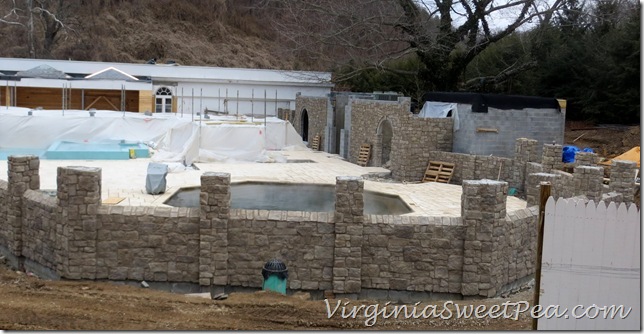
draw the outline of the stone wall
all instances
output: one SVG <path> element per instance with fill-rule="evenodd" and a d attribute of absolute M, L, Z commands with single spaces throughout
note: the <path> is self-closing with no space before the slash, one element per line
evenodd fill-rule
<path fill-rule="evenodd" d="M 390 122 L 393 132 L 391 140 L 390 163 L 389 169 L 395 179 L 406 181 L 417 181 L 421 180 L 426 169 L 431 151 L 451 151 L 452 145 L 453 118 L 420 118 L 409 112 L 409 99 L 401 99 L 397 102 L 362 100 L 352 99 L 350 103 L 351 122 L 348 160 L 357 163 L 360 146 L 364 144 L 371 144 L 372 152 L 368 166 L 382 166 L 388 162 L 382 160 L 383 137 L 381 133 L 381 126 L 385 120 Z"/>
<path fill-rule="evenodd" d="M 8 185 L 7 181 L 0 180 L 0 219 L 6 219 L 7 215 L 7 207 Z M 5 245 L 5 246 L 9 244 L 9 240 L 8 236 L 9 228 L 0 228 L 0 245 Z"/>
<path fill-rule="evenodd" d="M 596 153 L 587 152 L 583 152 L 581 151 L 576 153 L 575 158 L 574 166 L 576 167 L 581 166 L 596 166 L 599 160 L 599 158 Z"/>
<path fill-rule="evenodd" d="M 327 125 L 328 99 L 327 97 L 307 97 L 300 95 L 296 95 L 296 109 L 293 118 L 291 122 L 297 132 L 303 137 L 302 117 L 303 111 L 306 109 L 308 117 L 308 146 L 309 148 L 315 135 L 320 135 L 320 150 L 326 150 L 325 144 L 325 134 Z"/>
<path fill-rule="evenodd" d="M 101 172 L 98 168 L 62 167 L 58 171 L 57 200 L 35 190 L 26 190 L 22 197 L 21 257 L 25 263 L 31 262 L 53 270 L 59 277 L 67 279 L 100 279 L 199 284 L 208 287 L 240 287 L 259 288 L 262 284 L 261 271 L 264 263 L 274 257 L 283 260 L 289 268 L 289 288 L 293 290 L 332 291 L 341 296 L 356 297 L 383 289 L 429 293 L 442 293 L 459 296 L 496 295 L 505 284 L 533 273 L 534 237 L 531 233 L 536 214 L 528 209 L 505 214 L 507 183 L 494 181 L 466 181 L 462 197 L 463 217 L 424 217 L 363 215 L 363 180 L 355 177 L 338 177 L 336 181 L 336 206 L 334 212 L 303 212 L 230 209 L 230 175 L 223 173 L 203 173 L 199 208 L 102 206 L 100 200 Z M 1 233 L 11 229 L 4 210 L 0 220 Z M 3 238 L 0 250 L 7 250 L 10 242 Z M 0 196 L 6 200 L 7 192 L 0 182 Z M 21 168 L 22 173 L 36 174 Z"/>
<path fill-rule="evenodd" d="M 610 175 L 610 191 L 615 192 L 622 193 L 624 202 L 631 203 L 634 201 L 635 182 L 635 177 L 637 169 L 637 165 L 635 162 L 614 160 L 612 163 Z"/>
<path fill-rule="evenodd" d="M 602 167 L 584 166 L 575 167 L 574 179 L 575 195 L 585 195 L 587 198 L 596 202 L 601 200 L 603 188 L 602 184 L 604 172 Z"/>
<path fill-rule="evenodd" d="M 5 200 L 3 204 L 5 208 L 7 229 L 5 231 L 4 236 L 7 242 L 6 247 L 16 256 L 21 256 L 23 241 L 22 235 L 23 217 L 23 195 L 28 189 L 35 190 L 39 189 L 40 185 L 40 181 L 38 172 L 39 168 L 39 159 L 35 156 L 11 156 L 7 158 L 8 172 L 8 179 L 7 192 L 5 196 Z"/>
<path fill-rule="evenodd" d="M 96 236 L 96 279 L 151 281 L 164 282 L 198 282 L 199 272 L 199 210 L 192 208 L 146 207 L 113 206 L 100 208 L 97 216 L 99 224 Z"/>
<path fill-rule="evenodd" d="M 44 265 L 50 268 L 55 268 L 58 266 L 57 257 L 61 250 L 59 241 L 57 235 L 59 234 L 56 216 L 57 212 L 57 205 L 56 198 L 35 190 L 27 190 L 24 195 L 23 217 L 24 217 L 22 236 L 24 243 L 22 254 L 24 256 Z"/>
<path fill-rule="evenodd" d="M 461 184 L 465 180 L 473 180 L 476 169 L 478 167 L 476 163 L 477 156 L 473 155 L 458 153 L 435 151 L 430 151 L 428 161 L 441 161 L 455 164 L 453 174 L 450 183 L 455 184 Z"/>
<path fill-rule="evenodd" d="M 334 226 L 332 213 L 320 212 L 273 211 L 261 210 L 246 210 L 232 209 L 228 228 L 228 244 L 227 251 L 228 257 L 229 285 L 260 288 L 263 282 L 261 274 L 261 269 L 266 262 L 274 258 L 280 259 L 288 265 L 289 274 L 288 283 L 290 289 L 299 290 L 331 290 L 334 259 Z"/>
<path fill-rule="evenodd" d="M 460 223 L 460 219 L 453 221 L 454 225 L 441 225 L 440 217 L 436 217 L 438 221 L 432 220 L 405 222 L 395 224 L 373 221 L 365 223 L 364 228 L 361 268 L 362 288 L 442 292 L 460 294 L 463 262 L 463 240 L 464 228 Z M 393 221 L 395 216 L 389 216 Z"/>
<path fill-rule="evenodd" d="M 556 144 L 545 144 L 543 147 L 541 164 L 543 165 L 544 171 L 549 172 L 552 170 L 560 170 L 563 168 L 562 155 L 562 145 Z"/>

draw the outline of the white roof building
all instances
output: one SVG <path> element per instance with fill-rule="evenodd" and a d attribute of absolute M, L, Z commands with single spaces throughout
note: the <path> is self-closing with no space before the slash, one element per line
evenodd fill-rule
<path fill-rule="evenodd" d="M 278 108 L 294 109 L 297 92 L 307 96 L 325 96 L 332 91 L 331 72 L 292 71 L 212 67 L 202 66 L 184 66 L 173 64 L 140 64 L 34 59 L 0 58 L 0 105 L 50 109 L 87 109 L 91 108 L 113 110 L 195 113 L 205 110 L 224 112 L 232 114 L 276 115 Z"/>

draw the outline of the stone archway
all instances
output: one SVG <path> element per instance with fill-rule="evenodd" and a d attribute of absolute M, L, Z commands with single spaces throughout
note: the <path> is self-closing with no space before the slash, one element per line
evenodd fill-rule
<path fill-rule="evenodd" d="M 302 114 L 301 121 L 301 125 L 302 133 L 301 133 L 303 141 L 308 142 L 308 130 L 309 126 L 308 113 L 306 109 L 303 109 Z"/>
<path fill-rule="evenodd" d="M 391 123 L 389 119 L 385 118 L 379 123 L 377 130 L 376 142 L 376 146 L 374 149 L 374 164 L 377 166 L 382 166 L 386 164 L 390 161 L 391 155 L 392 142 L 393 134 L 393 128 Z"/>

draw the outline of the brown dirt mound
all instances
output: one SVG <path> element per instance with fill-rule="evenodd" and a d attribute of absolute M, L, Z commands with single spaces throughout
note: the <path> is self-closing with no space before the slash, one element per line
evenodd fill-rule
<path fill-rule="evenodd" d="M 365 318 L 343 319 L 337 316 L 328 319 L 325 301 L 310 301 L 297 296 L 285 296 L 268 292 L 244 293 L 232 293 L 227 300 L 219 301 L 115 284 L 80 281 L 48 281 L 29 276 L 24 273 L 12 271 L 0 264 L 0 329 L 13 330 L 233 330 L 282 330 L 309 329 L 332 330 L 352 329 L 409 330 L 434 330 L 439 329 L 462 330 L 512 330 L 529 329 L 531 325 L 530 319 L 524 313 L 518 320 L 508 319 L 402 319 L 380 319 L 373 328 L 364 325 Z M 503 303 L 506 299 L 486 299 L 462 302 L 466 305 L 490 305 Z M 532 291 L 525 291 L 510 297 L 515 301 L 531 300 Z M 375 303 L 366 301 L 358 302 L 352 300 L 351 305 Z"/>

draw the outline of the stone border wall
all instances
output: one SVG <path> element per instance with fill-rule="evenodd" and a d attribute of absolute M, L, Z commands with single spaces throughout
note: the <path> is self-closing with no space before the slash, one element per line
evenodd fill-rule
<path fill-rule="evenodd" d="M 16 260 L 19 267 L 38 265 L 51 271 L 59 278 L 74 279 L 145 280 L 154 283 L 189 283 L 201 285 L 204 289 L 245 287 L 261 288 L 261 270 L 264 263 L 273 258 L 283 259 L 289 268 L 289 289 L 332 292 L 339 296 L 356 297 L 374 295 L 378 290 L 418 292 L 430 295 L 445 294 L 452 296 L 493 296 L 501 293 L 503 287 L 533 274 L 537 215 L 535 207 L 506 213 L 507 182 L 484 180 L 463 182 L 462 217 L 420 217 L 363 215 L 363 180 L 355 177 L 338 177 L 336 181 L 336 207 L 334 212 L 309 212 L 230 209 L 230 175 L 223 173 L 203 173 L 199 208 L 101 206 L 101 170 L 97 168 L 75 167 L 60 167 L 58 171 L 58 190 L 55 198 L 33 189 L 0 182 L 1 215 L 0 220 L 0 252 Z M 38 170 L 11 163 L 12 182 L 24 185 L 28 179 L 34 180 Z M 576 173 L 578 191 L 595 196 L 597 190 L 588 173 Z M 9 221 L 7 207 L 18 203 L 22 214 Z M 602 194 L 604 200 L 619 199 L 620 193 Z M 542 178 L 531 175 L 529 179 L 530 188 Z M 544 174 L 552 180 L 563 177 L 555 174 Z M 30 156 L 31 166 L 37 166 L 37 158 Z M 8 189 L 22 189 L 22 194 L 15 190 L 12 197 Z M 594 171 L 593 167 L 578 167 Z"/>
<path fill-rule="evenodd" d="M 320 135 L 320 146 L 319 148 L 322 152 L 327 150 L 325 143 L 327 128 L 327 116 L 329 99 L 326 97 L 308 97 L 300 95 L 296 95 L 296 108 L 291 122 L 298 134 L 303 135 L 302 122 L 302 114 L 304 109 L 307 109 L 308 121 L 308 146 L 309 148 L 315 135 Z"/>
<path fill-rule="evenodd" d="M 515 156 L 513 159 L 501 157 L 472 155 L 461 153 L 438 151 L 430 151 L 427 161 L 441 161 L 453 163 L 455 164 L 454 172 L 450 183 L 455 184 L 460 184 L 465 180 L 478 180 L 482 179 L 501 180 L 508 182 L 511 187 L 523 192 L 526 176 L 526 169 L 528 164 L 536 160 L 536 147 L 537 141 L 524 138 L 518 138 L 515 144 Z"/>
<path fill-rule="evenodd" d="M 382 136 L 378 134 L 380 124 L 386 120 L 390 122 L 393 130 L 390 155 L 390 169 L 395 180 L 416 181 L 421 179 L 426 169 L 430 151 L 451 151 L 453 136 L 453 118 L 421 118 L 409 112 L 410 99 L 401 98 L 398 102 L 351 99 L 349 103 L 351 119 L 349 133 L 349 161 L 356 164 L 358 157 L 359 149 L 362 144 L 370 144 L 372 148 L 371 159 L 367 166 L 381 166 L 387 162 L 381 160 Z"/>

